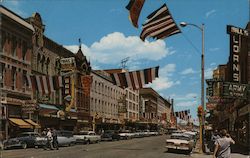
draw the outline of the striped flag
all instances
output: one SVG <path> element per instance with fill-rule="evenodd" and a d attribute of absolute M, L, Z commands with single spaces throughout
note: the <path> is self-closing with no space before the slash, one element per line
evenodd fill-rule
<path fill-rule="evenodd" d="M 130 10 L 129 11 L 129 18 L 131 21 L 134 27 L 138 28 L 138 21 L 142 7 L 143 7 L 145 0 L 130 0 L 129 4 L 126 7 L 126 9 Z"/>
<path fill-rule="evenodd" d="M 63 87 L 64 78 L 61 76 L 53 76 L 35 75 L 26 75 L 27 81 L 28 86 L 35 92 L 36 91 L 41 94 L 49 94 L 53 93 L 57 90 Z"/>
<path fill-rule="evenodd" d="M 112 79 L 113 79 L 114 84 L 120 87 L 125 88 L 130 87 L 134 89 L 134 90 L 142 88 L 145 84 L 152 83 L 152 82 L 155 78 L 159 77 L 158 74 L 159 70 L 159 66 L 156 67 L 152 68 L 151 68 L 135 71 L 119 73 L 112 73 L 110 74 Z"/>
<path fill-rule="evenodd" d="M 158 39 L 163 39 L 172 35 L 177 34 L 181 32 L 171 15 L 165 3 L 164 5 L 152 13 L 148 16 L 146 21 L 143 25 L 143 29 L 141 33 L 140 38 L 144 41 L 147 36 L 152 37 Z"/>

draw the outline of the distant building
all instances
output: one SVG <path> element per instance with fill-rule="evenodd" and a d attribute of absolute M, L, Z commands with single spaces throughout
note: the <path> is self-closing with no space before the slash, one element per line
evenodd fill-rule
<path fill-rule="evenodd" d="M 100 70 L 93 70 L 91 73 L 92 78 L 92 82 L 90 96 L 91 97 L 90 104 L 90 109 L 91 113 L 92 123 L 96 125 L 96 130 L 104 129 L 109 128 L 115 128 L 114 126 L 122 123 L 124 117 L 120 117 L 120 113 L 124 113 L 127 111 L 119 111 L 120 109 L 119 105 L 119 101 L 123 100 L 123 99 L 125 95 L 125 90 L 113 84 L 113 82 L 111 78 L 107 72 Z"/>

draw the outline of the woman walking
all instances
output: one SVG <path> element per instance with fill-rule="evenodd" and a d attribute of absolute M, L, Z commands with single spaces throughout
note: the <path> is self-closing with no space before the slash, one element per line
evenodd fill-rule
<path fill-rule="evenodd" d="M 217 139 L 215 142 L 215 147 L 214 151 L 213 158 L 231 158 L 231 151 L 230 146 L 231 144 L 235 144 L 235 142 L 230 136 L 225 129 L 222 129 L 220 135 L 221 133 L 221 138 Z"/>

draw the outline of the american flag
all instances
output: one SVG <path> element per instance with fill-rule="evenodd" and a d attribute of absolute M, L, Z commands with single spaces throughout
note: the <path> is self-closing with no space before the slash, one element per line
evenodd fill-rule
<path fill-rule="evenodd" d="M 113 79 L 115 85 L 119 86 L 120 87 L 125 88 L 130 87 L 134 89 L 134 90 L 142 88 L 145 84 L 152 83 L 153 80 L 158 77 L 159 67 L 158 65 L 157 67 L 149 68 L 141 70 L 128 72 L 118 73 L 112 73 L 110 74 L 112 79 Z"/>
<path fill-rule="evenodd" d="M 146 0 L 130 0 L 129 4 L 125 7 L 130 11 L 129 14 L 129 18 L 131 21 L 134 27 L 138 28 L 138 21 L 141 10 L 145 1 Z"/>
<path fill-rule="evenodd" d="M 177 25 L 176 24 L 169 11 L 166 4 L 164 4 L 164 5 L 152 13 L 148 16 L 146 21 L 143 25 L 143 29 L 141 33 L 140 38 L 144 41 L 147 36 L 152 37 L 158 39 L 162 39 L 181 32 Z"/>

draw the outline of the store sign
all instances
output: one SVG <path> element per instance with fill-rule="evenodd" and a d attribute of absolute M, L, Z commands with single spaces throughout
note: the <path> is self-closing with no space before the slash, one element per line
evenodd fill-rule
<path fill-rule="evenodd" d="M 75 58 L 73 57 L 69 57 L 71 58 L 62 58 L 60 61 L 61 66 L 62 70 L 71 70 L 75 68 L 76 66 Z"/>
<path fill-rule="evenodd" d="M 34 111 L 36 111 L 37 106 L 36 101 L 32 100 L 28 100 L 24 101 L 24 103 L 22 105 L 22 112 L 25 113 L 34 113 Z"/>
<path fill-rule="evenodd" d="M 6 98 L 2 101 L 0 102 L 2 103 L 16 105 L 21 105 L 25 102 L 24 101 L 19 99 L 7 97 L 4 97 Z"/>
<path fill-rule="evenodd" d="M 215 109 L 217 104 L 211 103 L 207 103 L 206 105 L 206 109 L 210 110 L 214 110 Z"/>
<path fill-rule="evenodd" d="M 223 95 L 224 97 L 237 98 L 246 98 L 247 96 L 247 94 L 249 87 L 247 84 L 243 84 L 228 82 L 224 82 L 223 85 Z"/>
<path fill-rule="evenodd" d="M 227 33 L 230 34 L 230 59 L 232 63 L 231 69 L 232 71 L 232 80 L 235 82 L 240 82 L 241 78 L 240 67 L 240 60 L 241 44 L 241 40 L 242 36 L 248 36 L 248 31 L 241 28 L 236 27 L 228 25 L 227 28 Z"/>

